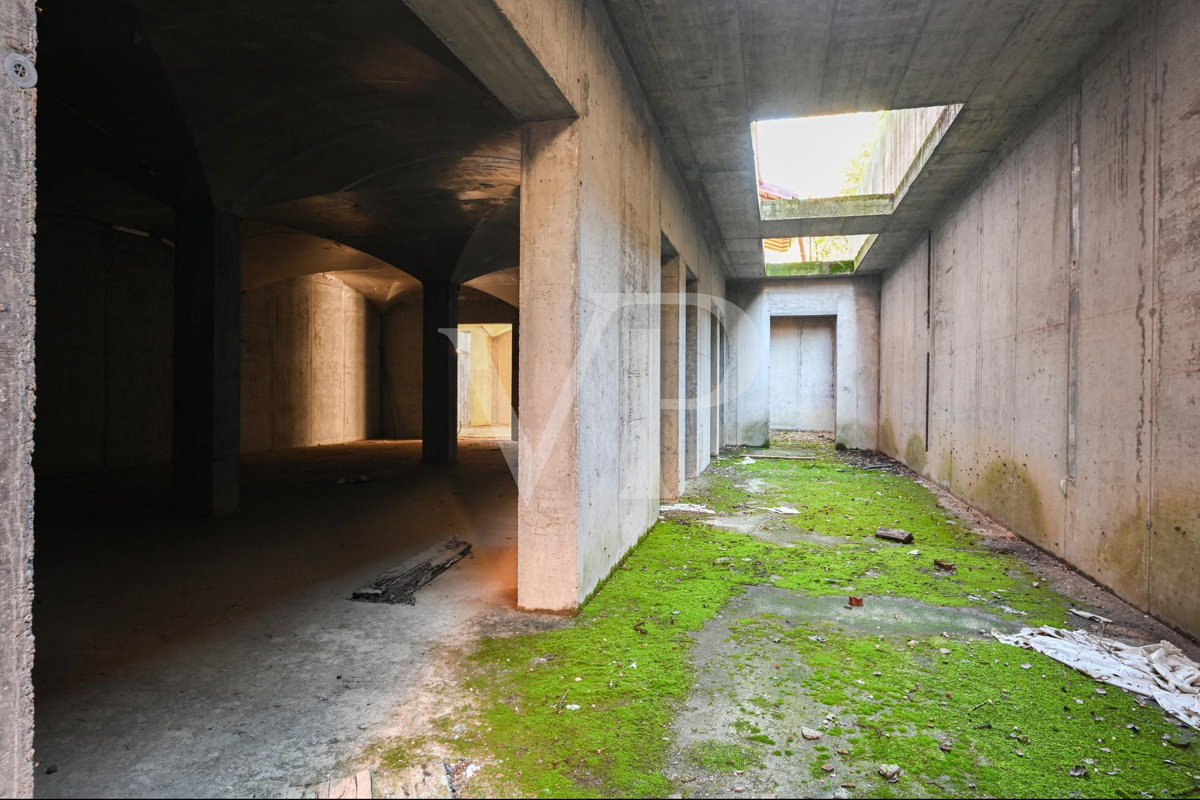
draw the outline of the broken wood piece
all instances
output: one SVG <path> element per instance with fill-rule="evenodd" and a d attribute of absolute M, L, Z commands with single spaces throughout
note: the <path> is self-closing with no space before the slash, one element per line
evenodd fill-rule
<path fill-rule="evenodd" d="M 912 533 L 903 529 L 893 528 L 879 528 L 875 535 L 878 538 L 905 544 L 912 543 L 914 538 Z"/>
<path fill-rule="evenodd" d="M 1071 614 L 1087 620 L 1105 624 L 1112 623 L 1112 620 L 1107 618 L 1090 612 L 1082 611 L 1075 609 L 1070 609 Z"/>
<path fill-rule="evenodd" d="M 458 540 L 457 536 L 453 536 L 449 540 L 434 546 L 407 560 L 397 567 L 384 573 L 370 585 L 355 590 L 352 599 L 368 602 L 414 605 L 414 593 L 470 553 L 472 548 L 470 543 Z"/>
<path fill-rule="evenodd" d="M 956 572 L 956 565 L 952 562 L 940 559 L 935 559 L 934 563 L 935 567 L 939 570 L 950 572 Z"/>

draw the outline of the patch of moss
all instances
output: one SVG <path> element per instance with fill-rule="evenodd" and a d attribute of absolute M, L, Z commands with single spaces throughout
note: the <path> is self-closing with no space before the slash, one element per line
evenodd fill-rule
<path fill-rule="evenodd" d="M 547 632 L 485 639 L 466 660 L 464 688 L 475 698 L 474 706 L 445 724 L 440 744 L 457 755 L 496 765 L 474 777 L 473 793 L 548 797 L 663 796 L 675 789 L 663 772 L 671 742 L 671 723 L 696 682 L 691 657 L 695 634 L 747 586 L 771 584 L 815 596 L 845 594 L 850 584 L 857 595 L 893 594 L 951 607 L 989 603 L 987 611 L 1001 614 L 1000 605 L 1028 615 L 1022 622 L 1063 624 L 1068 602 L 1047 588 L 1034 588 L 1035 577 L 1015 557 L 977 547 L 977 536 L 939 506 L 929 491 L 907 477 L 855 468 L 826 446 L 815 461 L 764 460 L 717 470 L 702 493 L 681 498 L 727 512 L 785 504 L 800 511 L 785 521 L 808 531 L 852 539 L 834 546 L 802 540 L 788 547 L 685 519 L 661 520 L 582 607 L 577 618 Z M 783 629 L 779 620 L 760 619 L 745 627 L 745 636 L 759 635 L 755 624 L 786 641 L 812 673 L 803 689 L 825 704 L 852 707 L 864 733 L 855 756 L 901 763 L 911 776 L 943 775 L 947 758 L 965 760 L 959 773 L 993 789 L 1011 755 L 1006 738 L 967 730 L 968 725 L 1004 682 L 989 662 L 1033 660 L 1032 655 L 999 645 L 948 643 L 953 663 L 940 659 L 931 645 L 902 651 L 898 644 L 823 629 L 824 645 L 807 639 L 817 627 Z M 972 742 L 960 750 L 926 752 L 929 736 L 917 723 L 920 713 L 933 718 L 936 730 Z M 1050 725 L 1048 698 L 1061 705 L 1062 698 L 1052 690 L 1024 709 L 1043 720 L 996 716 L 1004 725 Z M 910 529 L 918 538 L 913 546 L 893 546 L 873 538 L 876 529 L 884 526 Z M 752 722 L 741 720 L 740 736 L 774 745 Z M 767 493 L 751 496 L 736 483 L 760 477 Z M 1060 788 L 1023 770 L 1020 786 Z M 1082 734 L 1085 730 L 1038 728 L 1038 738 Z M 955 561 L 956 573 L 935 571 L 934 558 Z M 749 658 L 731 661 L 751 675 L 758 666 Z M 1075 758 L 1062 741 L 1046 751 Z M 884 748 L 874 730 L 897 732 Z M 384 754 L 400 763 L 407 756 Z"/>
<path fill-rule="evenodd" d="M 739 640 L 744 643 L 756 637 L 785 641 L 812 670 L 804 688 L 817 701 L 838 708 L 838 719 L 851 720 L 862 733 L 845 762 L 868 773 L 877 763 L 896 763 L 905 771 L 897 785 L 875 785 L 865 796 L 1135 797 L 1148 792 L 1153 796 L 1194 797 L 1200 790 L 1200 753 L 1163 744 L 1163 736 L 1179 735 L 1180 729 L 1159 711 L 1139 705 L 1129 693 L 1103 685 L 1036 652 L 1024 651 L 981 637 L 911 639 L 848 634 L 823 623 L 786 626 L 758 618 L 739 623 Z M 1086 767 L 1087 777 L 1071 776 L 1072 768 Z"/>
<path fill-rule="evenodd" d="M 737 744 L 715 740 L 703 740 L 688 748 L 687 758 L 690 763 L 699 768 L 712 772 L 730 772 L 739 771 L 762 766 L 762 760 L 754 750 Z"/>

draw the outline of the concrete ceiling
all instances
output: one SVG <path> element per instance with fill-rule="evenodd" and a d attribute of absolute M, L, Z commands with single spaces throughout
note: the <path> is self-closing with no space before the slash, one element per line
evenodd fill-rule
<path fill-rule="evenodd" d="M 209 204 L 259 224 L 311 234 L 370 255 L 421 280 L 456 280 L 514 266 L 518 232 L 514 225 L 495 225 L 494 220 L 514 217 L 519 206 L 520 134 L 517 122 L 403 3 L 396 0 L 205 0 L 64 0 L 47 5 L 40 14 L 39 151 L 111 176 L 140 193 L 136 198 L 82 188 L 89 176 L 59 169 L 60 197 L 82 191 L 120 225 L 122 213 L 145 217 L 152 197 L 165 207 Z M 480 264 L 479 245 L 459 263 L 476 235 L 511 255 Z"/>
<path fill-rule="evenodd" d="M 749 125 L 754 120 L 962 103 L 966 105 L 897 208 L 887 232 L 878 238 L 859 271 L 878 271 L 890 267 L 946 204 L 983 166 L 996 149 L 1117 22 L 1130 0 L 709 0 L 701 4 L 671 0 L 606 0 L 684 181 L 709 225 L 721 235 L 732 277 L 761 277 L 764 273 L 755 169 Z"/>

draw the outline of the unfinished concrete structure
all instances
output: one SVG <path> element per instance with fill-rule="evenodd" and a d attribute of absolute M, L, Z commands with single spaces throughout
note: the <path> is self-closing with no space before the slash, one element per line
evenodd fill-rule
<path fill-rule="evenodd" d="M 72 487 L 119 484 L 146 502 L 114 502 L 105 519 L 154 521 L 164 536 L 252 536 L 283 520 L 295 497 L 270 483 L 302 446 L 344 445 L 338 469 L 350 476 L 384 468 L 355 441 L 420 438 L 421 445 L 391 450 L 405 482 L 446 500 L 496 482 L 455 464 L 460 443 L 458 324 L 513 326 L 507 350 L 519 469 L 504 504 L 466 511 L 463 533 L 499 543 L 515 524 L 516 552 L 492 599 L 527 609 L 571 613 L 723 446 L 769 441 L 773 377 L 772 325 L 822 325 L 833 351 L 822 415 L 846 447 L 884 450 L 1146 610 L 1192 635 L 1200 633 L 1200 470 L 1199 359 L 1200 91 L 1200 10 L 1189 0 L 814 2 L 715 0 L 699 4 L 619 0 L 424 0 L 285 4 L 127 0 L 55 3 L 36 21 L 32 2 L 0 0 L 6 42 L 4 267 L 0 274 L 0 534 L 3 538 L 0 784 L 8 796 L 33 790 L 33 632 L 44 625 L 50 686 L 66 686 L 63 602 L 30 616 L 39 585 L 32 570 L 34 475 L 53 491 L 39 497 L 39 549 L 99 533 L 73 517 Z M 759 202 L 751 137 L 755 120 L 893 109 L 858 199 Z M 767 276 L 764 237 L 866 236 L 849 275 Z M 368 573 L 424 544 L 424 532 L 374 539 Z M 72 586 L 86 561 L 38 561 L 49 586 Z M 420 499 L 403 493 L 371 502 L 401 521 Z M 241 511 L 242 460 L 258 469 L 254 504 Z M 299 573 L 333 597 L 344 588 L 311 563 Z M 66 712 L 49 710 L 45 743 L 60 747 Z M 197 560 L 215 576 L 234 575 L 218 561 Z"/>

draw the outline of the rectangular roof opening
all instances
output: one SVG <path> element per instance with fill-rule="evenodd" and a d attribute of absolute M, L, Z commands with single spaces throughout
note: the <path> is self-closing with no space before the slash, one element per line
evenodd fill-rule
<path fill-rule="evenodd" d="M 756 121 L 751 124 L 756 165 L 758 197 L 764 237 L 764 256 L 768 274 L 826 274 L 852 271 L 878 233 L 963 106 L 951 105 L 908 109 Z"/>

